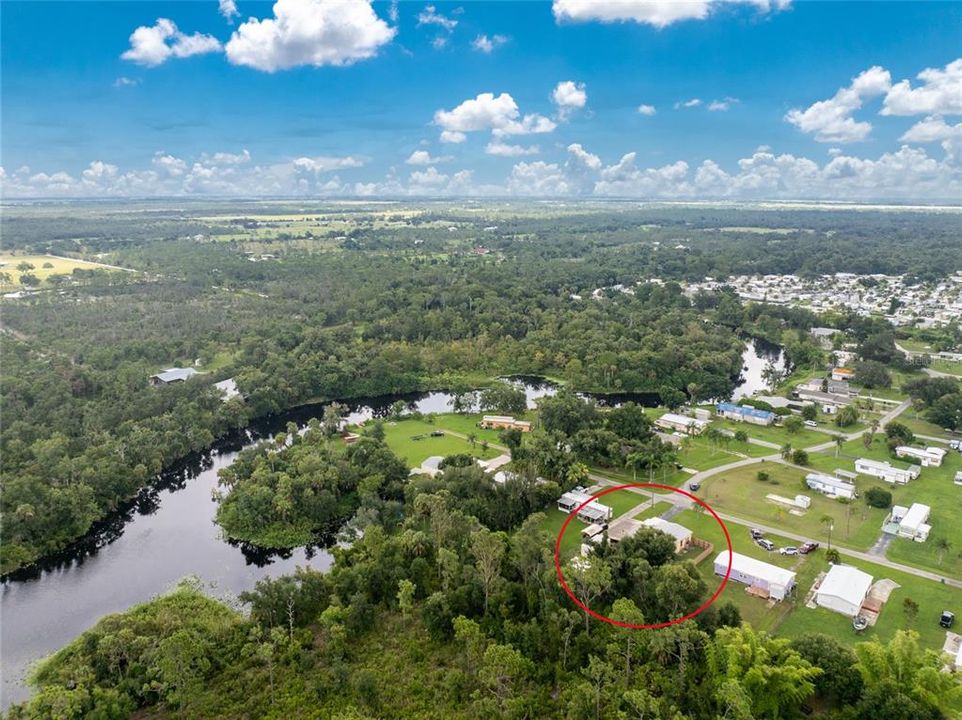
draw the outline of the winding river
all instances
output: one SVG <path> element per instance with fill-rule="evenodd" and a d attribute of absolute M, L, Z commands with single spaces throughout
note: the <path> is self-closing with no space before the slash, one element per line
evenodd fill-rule
<path fill-rule="evenodd" d="M 230 464 L 242 449 L 285 428 L 291 420 L 300 426 L 322 414 L 323 404 L 298 407 L 280 415 L 256 421 L 243 432 L 219 442 L 206 453 L 192 458 L 166 473 L 153 485 L 61 556 L 5 580 L 0 591 L 0 647 L 2 651 L 2 709 L 30 696 L 24 679 L 32 664 L 66 644 L 106 614 L 118 612 L 168 591 L 187 575 L 201 579 L 210 594 L 231 602 L 262 578 L 291 574 L 297 566 L 328 569 L 333 558 L 324 548 L 310 547 L 282 553 L 270 553 L 226 542 L 214 520 L 216 506 L 211 496 L 217 485 L 217 470 Z M 348 420 L 353 423 L 384 415 L 398 398 L 422 413 L 450 412 L 452 395 L 442 392 L 349 400 Z M 785 364 L 778 347 L 746 343 L 742 377 L 734 398 L 764 387 L 760 372 L 769 360 Z M 555 392 L 554 387 L 531 377 L 514 379 L 525 388 L 530 406 L 538 398 Z M 652 405 L 656 396 L 604 396 L 606 402 L 634 401 Z"/>

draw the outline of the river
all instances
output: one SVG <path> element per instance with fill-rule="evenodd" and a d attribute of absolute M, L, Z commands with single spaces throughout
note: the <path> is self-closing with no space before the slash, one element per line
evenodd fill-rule
<path fill-rule="evenodd" d="M 252 588 L 259 579 L 290 574 L 299 566 L 323 570 L 329 568 L 333 557 L 323 548 L 301 548 L 287 553 L 267 552 L 226 542 L 215 522 L 216 505 L 212 499 L 219 469 L 230 464 L 241 449 L 284 429 L 291 420 L 300 426 L 323 413 L 323 404 L 301 406 L 279 415 L 253 422 L 244 432 L 219 442 L 208 453 L 192 458 L 164 474 L 158 481 L 61 556 L 5 580 L 0 591 L 0 646 L 2 650 L 0 705 L 4 709 L 27 698 L 30 692 L 24 681 L 31 664 L 70 642 L 104 615 L 119 612 L 172 589 L 184 577 L 197 576 L 211 594 L 233 603 L 241 592 Z M 354 423 L 385 415 L 393 402 L 404 399 L 410 409 L 426 413 L 450 412 L 452 395 L 440 392 L 347 401 L 349 422 Z M 759 375 L 773 352 L 755 342 L 746 344 L 745 365 L 739 388 L 747 392 L 765 386 Z M 554 394 L 555 386 L 535 378 L 517 377 L 510 379 L 525 389 L 530 407 L 539 397 Z M 606 405 L 631 400 L 648 405 L 656 403 L 657 395 L 593 396 Z"/>

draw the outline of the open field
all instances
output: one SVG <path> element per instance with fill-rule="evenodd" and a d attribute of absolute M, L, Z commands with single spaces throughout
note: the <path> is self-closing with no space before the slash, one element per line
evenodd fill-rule
<path fill-rule="evenodd" d="M 24 274 L 33 275 L 43 283 L 52 275 L 71 274 L 74 269 L 111 269 L 106 266 L 98 263 L 56 256 L 40 255 L 15 255 L 8 253 L 0 253 L 0 271 L 8 274 L 11 278 L 10 282 L 0 282 L 0 288 L 7 290 L 13 290 L 23 286 L 20 281 L 20 276 Z M 34 268 L 24 272 L 16 268 L 22 263 L 28 263 Z"/>
<path fill-rule="evenodd" d="M 659 516 L 672 507 L 671 503 L 663 501 L 659 501 L 652 506 L 635 515 L 635 519 L 644 520 L 653 517 Z"/>
<path fill-rule="evenodd" d="M 411 467 L 417 467 L 429 456 L 444 456 L 463 453 L 470 454 L 483 459 L 488 459 L 500 454 L 500 451 L 492 448 L 483 449 L 480 441 L 472 446 L 468 441 L 449 434 L 438 437 L 431 437 L 430 433 L 439 427 L 420 420 L 402 420 L 397 422 L 391 421 L 384 423 L 385 441 L 390 448 Z"/>
<path fill-rule="evenodd" d="M 937 371 L 955 375 L 962 378 L 962 363 L 939 359 L 933 359 L 930 364 L 930 368 Z"/>
<path fill-rule="evenodd" d="M 830 518 L 833 525 L 833 542 L 861 550 L 868 550 L 878 537 L 887 512 L 867 506 L 861 499 L 849 504 L 843 504 L 802 486 L 806 470 L 776 462 L 759 463 L 718 474 L 706 480 L 700 495 L 715 508 L 761 524 L 774 525 L 825 544 L 827 537 L 827 523 L 822 522 L 822 518 Z M 812 498 L 811 506 L 800 516 L 791 514 L 786 507 L 765 499 L 769 493 L 792 499 L 799 493 Z M 756 479 L 760 470 L 767 472 L 771 479 L 766 482 Z M 857 486 L 866 489 L 873 484 L 862 480 Z"/>

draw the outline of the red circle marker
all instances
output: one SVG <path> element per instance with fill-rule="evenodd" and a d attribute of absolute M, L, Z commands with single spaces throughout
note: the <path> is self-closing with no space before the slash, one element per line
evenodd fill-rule
<path fill-rule="evenodd" d="M 672 486 L 650 483 L 629 483 L 607 488 L 595 494 L 571 512 L 559 531 L 555 544 L 554 559 L 556 574 L 564 591 L 573 602 L 592 617 L 616 626 L 634 629 L 659 629 L 678 624 L 693 618 L 703 612 L 718 598 L 728 582 L 731 572 L 733 547 L 728 529 L 716 512 L 706 503 L 689 492 Z M 595 612 L 577 599 L 568 586 L 561 571 L 560 554 L 561 541 L 572 519 L 588 504 L 603 496 L 619 490 L 636 487 L 655 488 L 672 491 L 684 495 L 704 507 L 721 527 L 727 543 L 729 555 L 728 567 L 720 585 L 711 597 L 701 606 L 694 611 L 682 617 L 666 622 L 651 624 L 641 624 L 621 622 Z"/>

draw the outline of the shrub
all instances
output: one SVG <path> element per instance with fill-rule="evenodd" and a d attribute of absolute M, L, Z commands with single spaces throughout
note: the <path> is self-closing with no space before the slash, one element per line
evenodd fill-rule
<path fill-rule="evenodd" d="M 808 455 L 806 451 L 801 449 L 795 449 L 792 453 L 792 462 L 797 465 L 801 465 L 804 466 L 808 464 L 809 459 Z"/>
<path fill-rule="evenodd" d="M 757 480 L 762 481 L 760 482 L 765 482 L 769 481 L 770 477 L 769 473 L 765 471 L 758 471 L 757 476 Z"/>
<path fill-rule="evenodd" d="M 892 493 L 880 487 L 872 487 L 865 494 L 865 499 L 867 504 L 872 507 L 881 508 L 889 508 L 892 503 Z"/>

